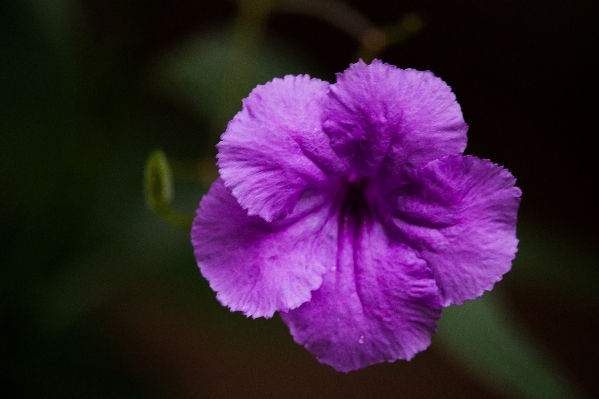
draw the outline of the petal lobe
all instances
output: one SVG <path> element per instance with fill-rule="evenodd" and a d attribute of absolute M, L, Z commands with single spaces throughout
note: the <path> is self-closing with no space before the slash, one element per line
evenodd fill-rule
<path fill-rule="evenodd" d="M 218 163 L 221 177 L 243 208 L 248 210 L 249 215 L 258 215 L 268 222 L 291 213 L 304 190 L 325 190 L 330 176 L 341 173 L 344 168 L 330 147 L 327 136 L 322 132 L 320 124 L 321 109 L 329 83 L 304 76 L 287 76 L 283 79 L 276 79 L 264 85 L 256 87 L 244 101 L 242 109 L 229 124 L 218 145 Z"/>
<path fill-rule="evenodd" d="M 401 237 L 410 243 L 431 266 L 441 292 L 443 305 L 460 304 L 467 300 L 477 298 L 486 290 L 490 290 L 510 268 L 517 249 L 516 224 L 521 192 L 515 185 L 515 179 L 507 170 L 489 161 L 469 156 L 449 156 L 430 163 L 422 168 L 413 171 L 410 176 L 411 184 L 405 187 L 396 198 L 391 224 L 398 228 Z"/>
<path fill-rule="evenodd" d="M 296 342 L 303 345 L 321 362 L 333 366 L 336 370 L 346 372 L 384 361 L 394 361 L 398 359 L 411 359 L 416 353 L 425 349 L 430 343 L 430 333 L 435 331 L 441 308 L 439 301 L 437 285 L 427 264 L 416 256 L 415 252 L 405 245 L 390 240 L 381 224 L 375 221 L 361 227 L 350 224 L 341 227 L 336 263 L 327 269 L 321 288 L 314 292 L 312 299 L 296 309 L 281 314 Z"/>
<path fill-rule="evenodd" d="M 336 231 L 330 227 L 327 207 L 320 205 L 324 200 L 312 201 L 308 198 L 301 200 L 300 208 L 307 202 L 307 208 L 292 219 L 277 223 L 268 223 L 256 216 L 249 216 L 239 205 L 220 179 L 214 183 L 209 192 L 202 200 L 192 227 L 192 241 L 195 256 L 202 274 L 210 283 L 211 288 L 216 291 L 218 300 L 233 311 L 242 311 L 245 315 L 255 317 L 272 317 L 275 311 L 286 311 L 297 307 L 310 299 L 312 291 L 320 286 L 325 268 L 336 240 Z"/>

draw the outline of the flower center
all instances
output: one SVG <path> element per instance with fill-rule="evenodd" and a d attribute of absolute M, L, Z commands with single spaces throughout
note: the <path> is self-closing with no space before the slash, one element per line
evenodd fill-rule
<path fill-rule="evenodd" d="M 348 178 L 348 183 L 342 200 L 341 213 L 341 223 L 347 227 L 352 227 L 359 230 L 370 214 L 366 197 L 366 189 L 368 185 L 368 179 L 352 174 Z"/>

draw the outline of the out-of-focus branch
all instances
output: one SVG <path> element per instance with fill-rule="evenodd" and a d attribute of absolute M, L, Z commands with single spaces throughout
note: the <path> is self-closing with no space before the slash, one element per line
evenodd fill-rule
<path fill-rule="evenodd" d="M 375 25 L 363 15 L 340 0 L 281 0 L 277 5 L 277 11 L 306 15 L 324 20 L 359 41 L 362 41 L 364 33 L 370 30 L 377 29 Z"/>
<path fill-rule="evenodd" d="M 254 60 L 259 50 L 263 38 L 267 20 L 273 8 L 274 0 L 237 0 L 238 11 L 233 23 L 233 34 L 227 69 L 223 76 L 221 87 L 218 110 L 212 121 L 212 136 L 218 137 L 237 108 L 238 101 L 247 96 L 246 90 L 247 82 L 254 66 Z M 232 108 L 231 104 L 235 104 L 235 108 Z"/>
<path fill-rule="evenodd" d="M 324 20 L 355 39 L 361 44 L 356 57 L 369 61 L 378 56 L 387 47 L 404 42 L 424 27 L 423 17 L 416 13 L 407 13 L 396 23 L 382 28 L 377 26 L 359 12 L 340 0 L 280 0 L 275 7 L 277 11 L 306 15 Z"/>

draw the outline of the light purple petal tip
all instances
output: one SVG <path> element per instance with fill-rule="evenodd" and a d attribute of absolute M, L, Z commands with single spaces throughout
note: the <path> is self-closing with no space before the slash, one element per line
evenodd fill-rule
<path fill-rule="evenodd" d="M 209 282 L 212 289 L 217 292 L 217 298 L 223 305 L 252 317 L 271 317 L 275 311 L 286 311 L 297 307 L 311 298 L 311 292 L 321 285 L 325 264 L 331 262 L 336 244 L 336 231 L 327 223 L 329 208 L 317 205 L 324 200 L 313 201 L 309 198 L 301 200 L 300 208 L 307 202 L 306 210 L 284 223 L 268 223 L 256 216 L 247 216 L 247 212 L 241 208 L 230 192 L 219 178 L 202 200 L 193 224 L 191 236 L 195 256 L 202 274 Z"/>
<path fill-rule="evenodd" d="M 243 208 L 248 210 L 249 215 L 258 215 L 268 222 L 291 213 L 304 190 L 319 190 L 327 187 L 330 175 L 341 174 L 345 167 L 330 147 L 328 138 L 322 131 L 320 123 L 322 109 L 329 83 L 303 76 L 287 76 L 256 87 L 244 101 L 242 109 L 229 124 L 218 145 L 218 163 L 221 177 Z"/>

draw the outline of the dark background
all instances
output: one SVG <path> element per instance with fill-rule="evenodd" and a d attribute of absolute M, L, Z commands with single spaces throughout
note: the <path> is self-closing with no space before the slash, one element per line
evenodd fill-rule
<path fill-rule="evenodd" d="M 214 112 L 235 112 L 253 85 L 287 73 L 307 73 L 331 81 L 355 59 L 360 43 L 323 19 L 277 11 L 268 17 L 255 64 L 230 66 L 242 84 L 235 88 L 231 105 L 211 95 L 210 74 L 220 72 L 219 55 L 227 50 L 222 37 L 238 14 L 235 2 L 222 0 L 174 1 L 30 1 L 0 3 L 0 391 L 4 397 L 93 398 L 158 397 L 326 397 L 493 398 L 526 397 L 466 368 L 440 338 L 412 361 L 378 365 L 346 375 L 320 365 L 302 348 L 294 344 L 281 320 L 249 320 L 220 307 L 195 266 L 187 231 L 168 225 L 145 208 L 142 182 L 144 163 L 151 150 L 160 146 L 170 158 L 211 160 L 223 122 Z M 407 13 L 418 13 L 425 26 L 406 42 L 386 48 L 379 57 L 400 67 L 433 71 L 453 88 L 470 128 L 467 153 L 507 166 L 516 177 L 523 192 L 519 229 L 520 251 L 512 272 L 498 285 L 505 315 L 544 355 L 553 371 L 583 394 L 599 397 L 597 284 L 599 280 L 596 144 L 592 139 L 597 133 L 598 2 L 589 0 L 389 1 L 345 1 L 379 27 L 394 23 Z M 200 182 L 178 181 L 176 209 L 192 213 L 215 170 L 208 166 L 201 171 Z M 199 54 L 188 69 L 168 68 L 195 43 L 213 43 L 215 50 Z M 181 70 L 196 72 L 198 82 L 183 77 Z"/>

